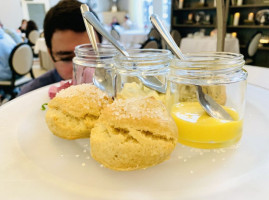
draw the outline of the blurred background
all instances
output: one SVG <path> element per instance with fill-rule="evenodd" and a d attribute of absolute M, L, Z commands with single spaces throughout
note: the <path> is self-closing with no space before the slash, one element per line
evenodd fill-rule
<path fill-rule="evenodd" d="M 167 25 L 170 25 L 171 7 L 171 0 L 104 0 L 81 0 L 81 2 L 86 3 L 91 6 L 93 10 L 97 13 L 100 18 L 102 22 L 108 25 L 111 23 L 111 19 L 115 16 L 119 22 L 123 22 L 125 14 L 128 14 L 133 23 L 134 28 L 148 28 L 150 25 L 149 19 L 149 15 L 153 13 L 157 14 L 163 18 L 163 20 L 167 22 Z M 2 21 L 2 23 L 11 28 L 17 29 L 20 25 L 22 19 L 32 20 L 35 21 L 40 31 L 42 31 L 43 27 L 43 22 L 45 15 L 49 8 L 55 5 L 59 0 L 13 0 L 9 1 L 0 1 L 0 18 Z"/>

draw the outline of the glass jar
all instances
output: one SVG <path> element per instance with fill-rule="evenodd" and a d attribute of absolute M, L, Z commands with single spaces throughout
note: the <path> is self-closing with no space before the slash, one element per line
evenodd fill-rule
<path fill-rule="evenodd" d="M 178 126 L 179 142 L 186 145 L 199 148 L 213 148 L 226 147 L 235 143 L 241 139 L 243 120 L 245 106 L 246 84 L 247 72 L 243 69 L 244 63 L 243 56 L 240 54 L 221 52 L 204 53 L 186 54 L 186 60 L 181 60 L 175 59 L 171 62 L 168 80 L 168 86 L 166 96 L 166 103 L 174 120 Z M 217 119 L 209 116 L 202 108 L 197 99 L 196 84 L 202 86 L 203 92 L 209 95 L 229 113 L 234 120 L 233 121 Z"/>
<path fill-rule="evenodd" d="M 92 83 L 102 90 L 106 92 L 109 96 L 114 96 L 114 88 L 113 84 L 114 74 L 114 65 L 113 58 L 118 52 L 113 45 L 106 44 L 97 44 L 98 52 L 95 52 L 91 44 L 84 44 L 76 46 L 75 51 L 75 55 L 76 55 L 73 59 L 73 84 L 75 85 L 85 83 Z"/>
<path fill-rule="evenodd" d="M 127 51 L 129 55 L 128 57 L 118 54 L 115 56 L 116 74 L 116 92 L 117 98 L 128 98 L 140 96 L 153 96 L 158 99 L 164 100 L 166 91 L 167 81 L 167 77 L 169 69 L 170 62 L 172 59 L 172 55 L 169 50 L 151 49 L 133 49 Z"/>

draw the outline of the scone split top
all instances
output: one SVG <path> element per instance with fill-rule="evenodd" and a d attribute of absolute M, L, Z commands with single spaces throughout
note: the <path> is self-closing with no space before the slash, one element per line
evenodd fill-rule
<path fill-rule="evenodd" d="M 152 97 L 138 97 L 136 98 L 132 98 L 124 100 L 120 99 L 116 101 L 110 106 L 103 110 L 101 117 L 100 115 L 100 120 L 108 124 L 112 124 L 116 128 L 134 128 L 138 130 L 152 132 L 155 137 L 159 137 L 168 140 L 174 139 L 174 133 L 177 129 L 173 124 L 168 112 L 163 104 L 159 101 Z M 168 129 L 166 128 L 171 125 Z"/>
<path fill-rule="evenodd" d="M 112 103 L 112 99 L 107 95 L 95 86 L 91 84 L 81 84 L 83 85 L 70 86 L 69 88 L 62 90 L 57 94 L 55 98 L 51 100 L 48 104 L 48 110 L 46 114 L 46 121 L 49 128 L 54 134 L 60 137 L 67 139 L 75 139 L 89 137 L 92 129 L 95 123 L 99 117 L 102 109 L 108 104 Z"/>
<path fill-rule="evenodd" d="M 140 97 L 142 98 L 121 99 L 114 101 L 114 103 L 104 108 L 100 117 L 94 128 L 92 130 L 90 142 L 91 146 L 91 154 L 93 158 L 107 167 L 116 170 L 131 170 L 144 168 L 155 165 L 169 158 L 171 153 L 175 147 L 177 142 L 177 128 L 162 102 L 159 101 L 152 97 Z"/>

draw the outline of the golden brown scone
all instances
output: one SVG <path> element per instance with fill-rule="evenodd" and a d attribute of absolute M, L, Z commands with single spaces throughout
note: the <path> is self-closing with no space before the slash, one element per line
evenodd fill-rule
<path fill-rule="evenodd" d="M 226 91 L 225 86 L 219 85 L 214 85 L 210 86 L 202 86 L 203 91 L 204 93 L 209 95 L 218 103 L 222 105 L 224 105 L 226 101 Z M 196 93 L 197 90 L 195 86 L 193 85 L 187 85 L 181 84 L 183 85 L 179 85 L 178 91 L 179 95 L 179 101 L 182 102 L 189 102 L 198 101 Z"/>
<path fill-rule="evenodd" d="M 94 159 L 110 169 L 125 171 L 144 168 L 158 164 L 169 158 L 170 154 L 176 146 L 178 134 L 176 125 L 170 116 L 162 102 L 157 100 L 153 97 L 140 97 L 142 98 L 118 99 L 104 109 L 98 121 L 92 131 L 90 139 L 91 151 L 91 155 Z"/>
<path fill-rule="evenodd" d="M 108 104 L 112 103 L 112 99 L 109 97 L 102 91 L 95 86 L 91 84 L 83 84 L 81 85 L 71 86 L 68 88 L 60 91 L 48 104 L 48 109 L 46 115 L 46 122 L 48 126 L 52 133 L 60 137 L 67 139 L 75 139 L 89 137 L 92 129 L 95 123 L 99 117 L 102 109 Z"/>

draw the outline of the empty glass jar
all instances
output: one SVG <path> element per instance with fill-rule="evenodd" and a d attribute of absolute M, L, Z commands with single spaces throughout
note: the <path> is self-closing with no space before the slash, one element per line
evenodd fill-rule
<path fill-rule="evenodd" d="M 170 62 L 172 58 L 172 54 L 169 50 L 151 49 L 133 49 L 127 51 L 130 57 L 123 56 L 122 54 L 118 54 L 115 56 L 116 74 L 116 93 L 118 98 L 128 98 L 140 96 L 153 96 L 159 99 L 164 100 L 166 91 L 167 81 L 167 77 L 169 69 Z"/>
<path fill-rule="evenodd" d="M 106 92 L 111 96 L 114 96 L 114 88 L 113 84 L 114 74 L 114 62 L 113 57 L 119 52 L 112 45 L 106 44 L 97 44 L 98 48 L 98 52 L 95 52 L 91 44 L 85 44 L 75 47 L 75 54 L 76 55 L 73 59 L 73 84 L 75 85 L 85 83 L 92 83 L 102 90 Z"/>
<path fill-rule="evenodd" d="M 242 129 L 246 98 L 246 84 L 247 72 L 243 69 L 244 63 L 242 54 L 226 53 L 215 53 L 207 53 L 185 54 L 186 60 L 173 59 L 170 66 L 168 85 L 166 96 L 166 103 L 168 108 L 178 127 L 179 142 L 186 145 L 201 148 L 212 148 L 225 147 L 234 144 L 241 139 Z M 229 113 L 233 119 L 233 121 L 217 119 L 209 116 L 203 109 L 199 103 L 197 97 L 197 89 L 196 85 L 202 86 L 203 92 L 209 95 Z"/>

